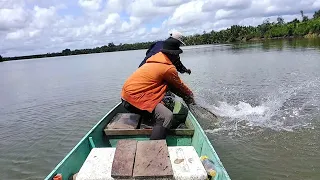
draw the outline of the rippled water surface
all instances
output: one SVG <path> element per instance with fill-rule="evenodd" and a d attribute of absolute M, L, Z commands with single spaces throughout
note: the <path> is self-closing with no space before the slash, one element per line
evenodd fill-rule
<path fill-rule="evenodd" d="M 218 123 L 209 120 L 200 122 L 218 153 L 231 178 L 247 180 L 254 179 L 319 179 L 320 175 L 320 62 L 319 41 L 293 40 L 231 45 L 214 45 L 185 47 L 181 58 L 184 64 L 193 71 L 191 75 L 180 75 L 195 93 L 197 102 L 221 117 Z M 124 81 L 137 67 L 145 54 L 145 50 L 120 52 L 17 61 L 0 63 L 0 173 L 3 179 L 43 179 L 95 123 L 119 101 L 120 90 Z"/>

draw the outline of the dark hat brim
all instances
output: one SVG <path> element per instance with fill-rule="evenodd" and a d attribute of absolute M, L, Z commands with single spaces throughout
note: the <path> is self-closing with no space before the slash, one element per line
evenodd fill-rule
<path fill-rule="evenodd" d="M 179 55 L 179 54 L 183 53 L 183 50 L 179 48 L 179 50 L 174 50 L 162 49 L 161 52 L 175 55 Z"/>

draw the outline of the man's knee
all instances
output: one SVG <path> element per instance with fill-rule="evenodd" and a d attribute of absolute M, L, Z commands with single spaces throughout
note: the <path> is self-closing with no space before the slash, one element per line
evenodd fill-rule
<path fill-rule="evenodd" d="M 173 116 L 172 110 L 171 112 L 167 107 L 166 107 L 162 104 L 158 104 L 155 110 L 155 118 L 157 122 L 155 123 L 162 123 L 162 127 L 163 126 L 166 128 L 170 128 L 172 122 Z"/>
<path fill-rule="evenodd" d="M 173 113 L 171 111 L 167 112 L 164 116 L 165 116 L 163 124 L 164 127 L 168 129 L 170 128 L 172 123 L 173 117 Z"/>

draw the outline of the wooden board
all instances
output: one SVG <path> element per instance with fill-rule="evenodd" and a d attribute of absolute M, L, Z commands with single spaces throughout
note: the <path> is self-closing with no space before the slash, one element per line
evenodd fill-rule
<path fill-rule="evenodd" d="M 152 131 L 152 129 L 105 129 L 104 131 L 106 135 L 110 136 L 115 135 L 151 135 Z M 193 136 L 194 132 L 194 130 L 192 129 L 170 129 L 168 134 L 171 135 L 191 136 Z"/>
<path fill-rule="evenodd" d="M 133 173 L 133 177 L 136 178 L 143 178 L 145 179 L 158 177 L 161 178 L 173 178 L 173 172 L 169 156 L 167 145 L 165 140 L 152 140 L 150 141 L 140 141 L 137 143 L 137 147 L 134 168 Z"/>
<path fill-rule="evenodd" d="M 137 114 L 131 113 L 119 113 L 115 115 L 111 121 L 107 126 L 107 129 L 136 129 L 138 126 L 140 119 L 141 116 Z"/>
<path fill-rule="evenodd" d="M 116 178 L 131 178 L 133 173 L 133 169 L 136 151 L 137 145 L 137 141 L 135 140 L 119 140 L 117 144 L 111 171 L 111 177 Z"/>

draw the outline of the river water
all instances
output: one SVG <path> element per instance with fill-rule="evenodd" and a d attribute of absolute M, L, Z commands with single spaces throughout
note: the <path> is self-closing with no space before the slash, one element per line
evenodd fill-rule
<path fill-rule="evenodd" d="M 220 116 L 218 124 L 209 120 L 201 123 L 208 136 L 232 179 L 254 180 L 256 179 L 315 180 L 320 178 L 320 74 L 320 40 L 278 40 L 274 41 L 240 44 L 212 45 L 185 47 L 181 58 L 184 64 L 192 70 L 192 75 L 180 75 L 194 92 L 198 103 Z M 3 179 L 43 179 L 97 121 L 119 101 L 122 84 L 137 67 L 145 54 L 145 50 L 61 57 L 5 62 L 0 64 L 0 173 Z"/>

